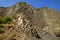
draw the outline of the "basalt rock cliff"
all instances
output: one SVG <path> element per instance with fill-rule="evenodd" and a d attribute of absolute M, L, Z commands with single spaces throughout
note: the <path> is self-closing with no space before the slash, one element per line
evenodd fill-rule
<path fill-rule="evenodd" d="M 24 2 L 19 2 L 21 3 L 17 3 L 13 6 L 7 8 L 1 7 L 0 8 L 0 14 L 1 12 L 0 17 L 3 16 L 1 17 L 10 16 L 11 17 L 13 21 L 12 22 L 13 25 L 9 26 L 4 26 L 3 29 L 4 27 L 4 32 L 0 34 L 0 40 L 60 40 L 60 13 L 58 12 L 54 9 L 46 7 L 41 7 L 43 8 L 37 9 L 35 8 L 30 5 L 29 5 Z"/>

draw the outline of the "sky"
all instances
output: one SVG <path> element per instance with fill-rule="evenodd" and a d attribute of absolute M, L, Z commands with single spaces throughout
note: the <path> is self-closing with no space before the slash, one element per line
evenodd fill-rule
<path fill-rule="evenodd" d="M 26 2 L 26 3 L 31 5 L 35 8 L 39 8 L 46 7 L 53 8 L 59 11 L 60 13 L 60 0 L 0 0 L 0 6 L 7 7 L 8 7 L 12 6 L 18 2 Z"/>

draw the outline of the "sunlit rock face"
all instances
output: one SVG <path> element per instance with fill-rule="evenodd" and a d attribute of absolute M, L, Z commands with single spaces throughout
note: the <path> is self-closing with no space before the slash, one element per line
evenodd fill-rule
<path fill-rule="evenodd" d="M 4 33 L 0 34 L 0 40 L 60 40 L 59 36 L 60 38 L 60 13 L 55 10 L 56 9 L 50 9 L 52 8 L 45 7 L 38 9 L 33 8 L 32 6 L 25 3 L 26 2 L 22 2 L 20 3 L 15 3 L 17 4 L 8 8 L 6 8 L 4 12 L 7 13 L 5 15 L 1 14 L 4 16 L 10 16 L 13 20 L 13 22 L 12 22 L 14 25 L 10 27 L 4 27 L 5 30 Z M 3 10 L 4 10 L 4 9 L 3 8 Z"/>

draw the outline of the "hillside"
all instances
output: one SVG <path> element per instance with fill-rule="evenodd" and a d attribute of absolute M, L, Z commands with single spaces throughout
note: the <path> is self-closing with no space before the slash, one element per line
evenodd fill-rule
<path fill-rule="evenodd" d="M 10 7 L 7 8 L 4 8 L 4 7 L 0 7 L 0 14 L 1 16 L 0 16 L 0 19 L 1 21 L 0 21 L 0 30 L 1 32 L 0 32 L 0 40 L 60 40 L 60 13 L 57 11 L 55 9 L 49 8 L 48 7 L 43 7 L 39 9 L 37 9 L 33 7 L 31 5 L 28 5 L 27 3 L 24 2 L 16 3 L 16 4 Z M 8 18 L 7 17 L 8 17 Z M 5 21 L 4 21 L 5 20 Z M 1 23 L 2 22 L 2 23 Z"/>

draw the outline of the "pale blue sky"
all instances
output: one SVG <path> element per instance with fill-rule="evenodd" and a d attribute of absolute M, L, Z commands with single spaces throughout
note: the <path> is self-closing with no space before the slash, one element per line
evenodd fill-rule
<path fill-rule="evenodd" d="M 0 6 L 8 7 L 13 5 L 17 3 L 18 2 L 22 2 L 20 1 L 25 2 L 31 5 L 36 8 L 40 8 L 46 6 L 51 8 L 55 8 L 56 10 L 60 11 L 60 0 L 0 0 Z"/>

